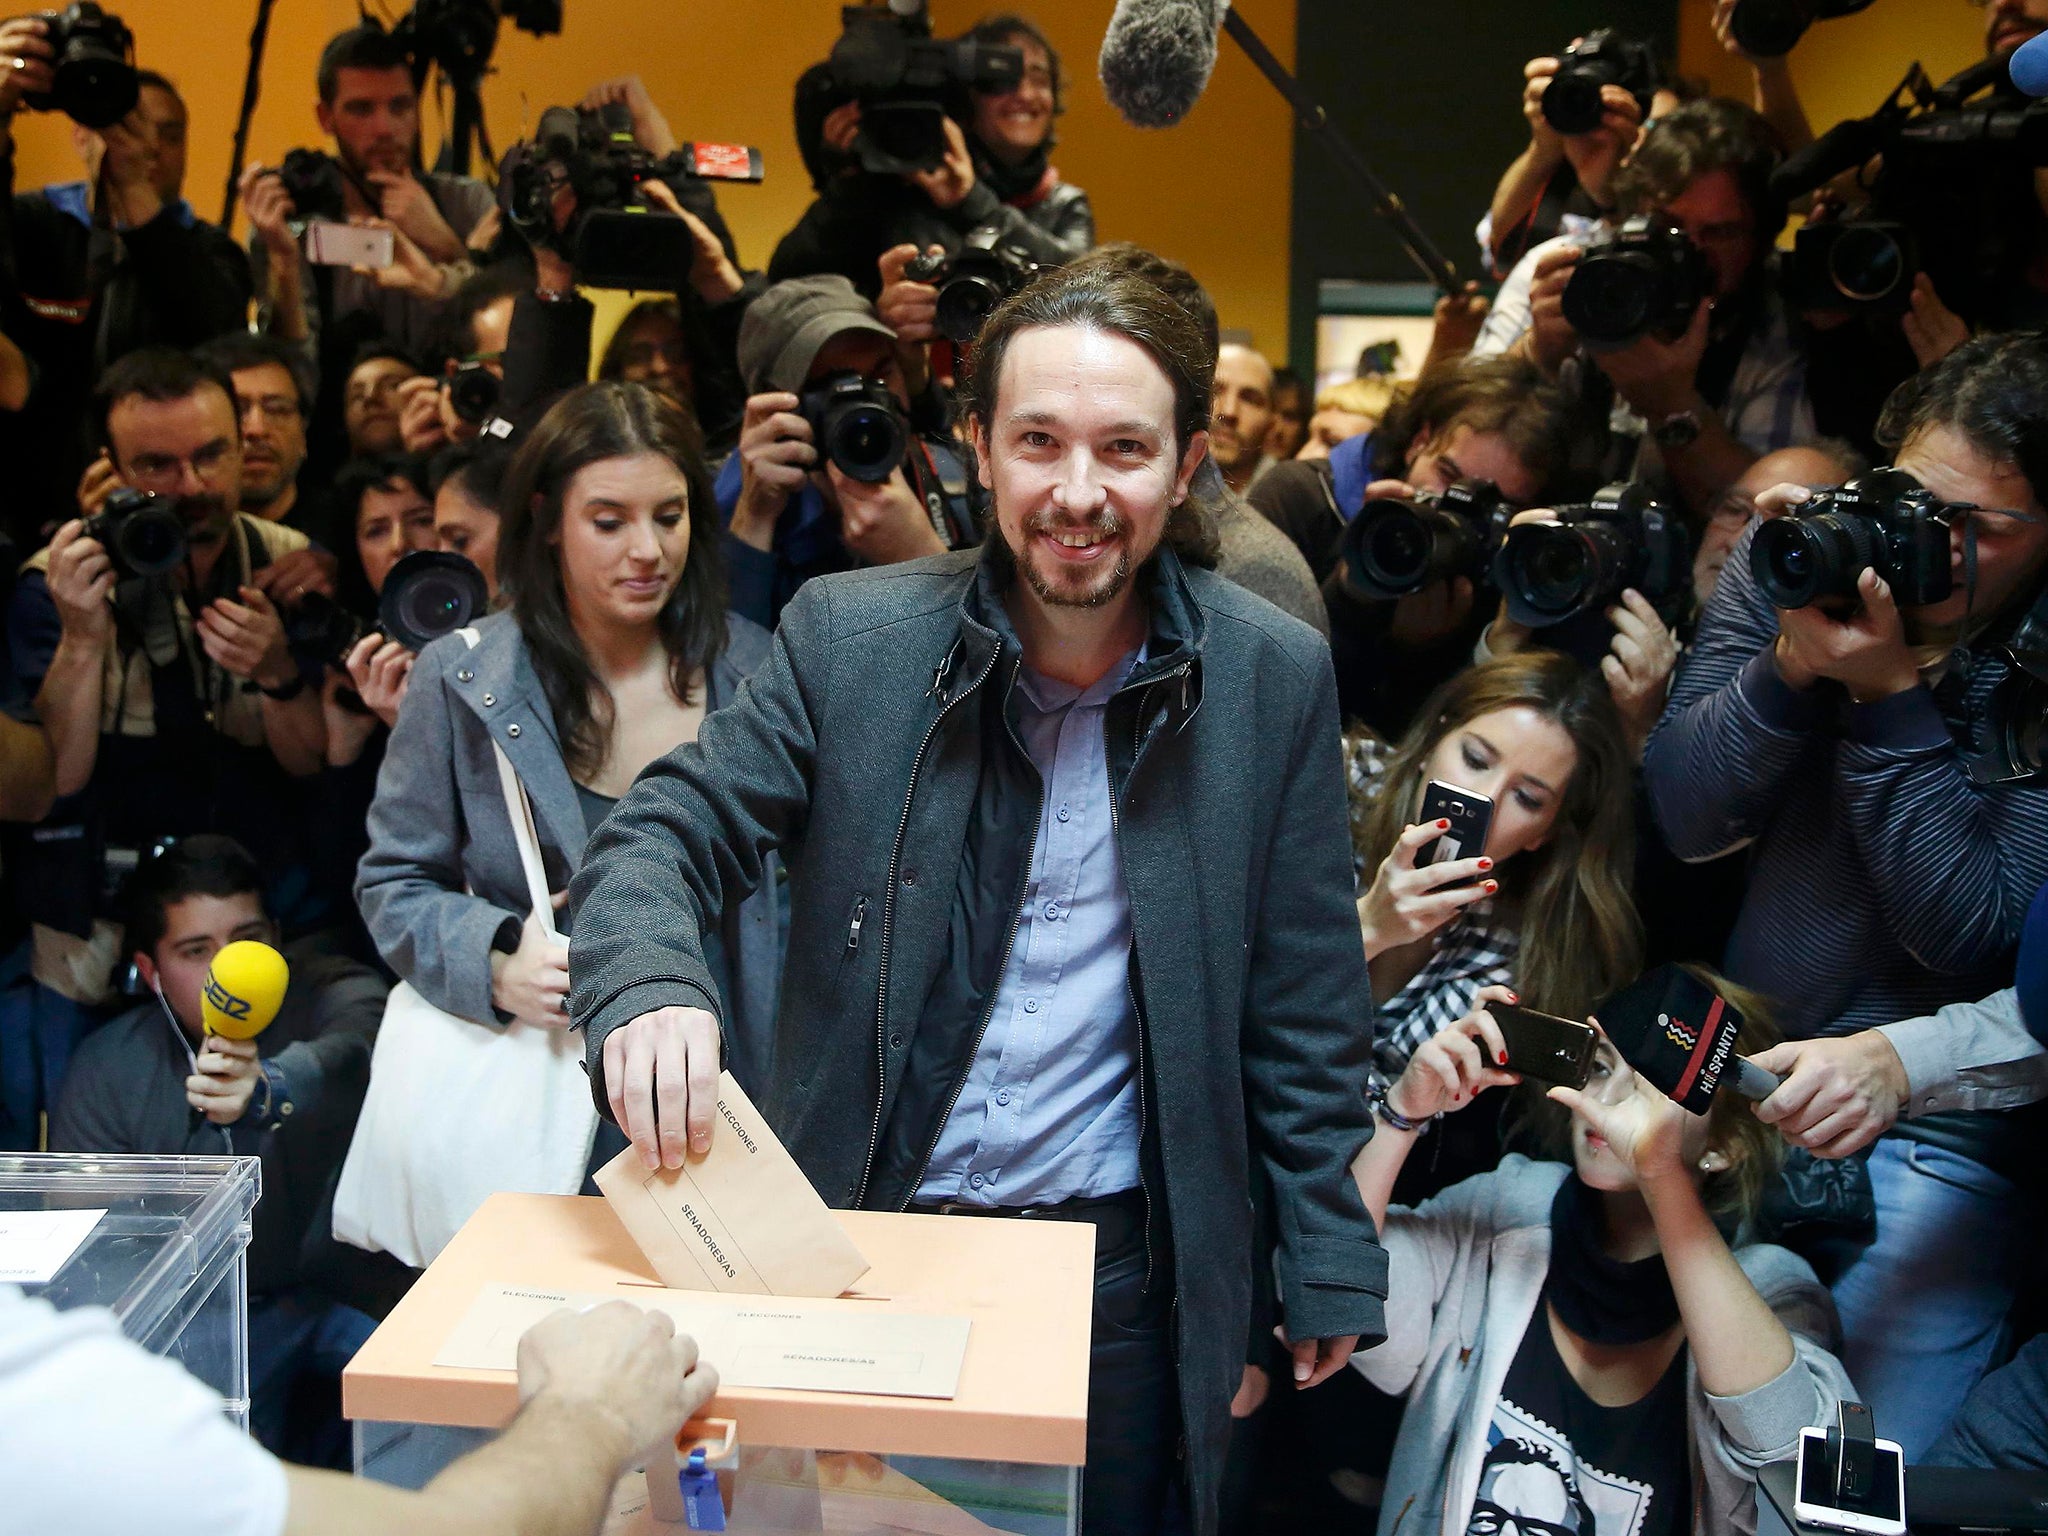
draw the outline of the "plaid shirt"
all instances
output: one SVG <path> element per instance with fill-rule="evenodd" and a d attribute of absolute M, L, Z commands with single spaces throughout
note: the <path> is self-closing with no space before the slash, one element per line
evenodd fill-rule
<path fill-rule="evenodd" d="M 1487 985 L 1511 985 L 1520 944 L 1517 930 L 1502 920 L 1496 899 L 1489 898 L 1471 904 L 1435 935 L 1433 952 L 1420 970 L 1393 997 L 1376 1001 L 1373 1082 L 1382 1089 L 1400 1075 L 1415 1052 L 1434 1035 L 1469 1013 L 1478 990 Z M 1365 732 L 1352 732 L 1344 740 L 1348 787 L 1355 812 L 1380 792 L 1389 747 Z M 1355 872 L 1362 895 L 1375 873 L 1354 850 Z"/>

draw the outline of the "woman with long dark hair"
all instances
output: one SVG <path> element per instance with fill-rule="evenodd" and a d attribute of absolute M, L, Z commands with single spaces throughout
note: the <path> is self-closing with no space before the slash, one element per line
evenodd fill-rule
<path fill-rule="evenodd" d="M 371 848 L 361 863 L 356 891 L 376 945 L 395 971 L 435 1006 L 464 1018 L 566 1028 L 567 952 L 533 916 L 492 747 L 505 750 L 531 802 L 549 890 L 565 892 L 590 834 L 645 765 L 695 738 L 705 714 L 723 705 L 769 650 L 767 633 L 727 612 L 715 506 L 693 421 L 669 397 L 638 384 L 601 381 L 569 391 L 533 429 L 505 474 L 497 572 L 506 607 L 476 626 L 474 647 L 459 633 L 431 644 L 416 661 L 370 814 Z M 724 917 L 713 961 L 727 1014 L 750 1021 L 734 1038 L 769 1041 L 780 959 L 772 884 Z M 730 1063 L 744 1079 L 765 1070 L 765 1060 Z M 610 1155 L 603 1132 L 593 1158 Z"/>

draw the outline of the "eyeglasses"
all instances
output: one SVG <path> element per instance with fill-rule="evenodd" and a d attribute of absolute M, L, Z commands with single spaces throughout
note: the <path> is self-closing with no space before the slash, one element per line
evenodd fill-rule
<path fill-rule="evenodd" d="M 162 487 L 174 487 L 182 481 L 184 469 L 189 468 L 200 481 L 212 482 L 221 475 L 237 445 L 224 439 L 208 443 L 189 455 L 178 456 L 144 453 L 131 456 L 126 467 L 127 477 L 138 489 L 150 490 Z"/>

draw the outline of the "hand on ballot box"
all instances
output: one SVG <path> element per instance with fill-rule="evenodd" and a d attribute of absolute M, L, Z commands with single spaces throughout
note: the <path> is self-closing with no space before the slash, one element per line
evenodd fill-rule
<path fill-rule="evenodd" d="M 604 1041 L 602 1059 L 607 1095 L 616 1123 L 632 1142 L 645 1168 L 681 1168 L 687 1151 L 701 1155 L 711 1147 L 721 1057 L 717 1017 L 705 1009 L 671 1005 L 633 1019 L 614 1030 Z"/>

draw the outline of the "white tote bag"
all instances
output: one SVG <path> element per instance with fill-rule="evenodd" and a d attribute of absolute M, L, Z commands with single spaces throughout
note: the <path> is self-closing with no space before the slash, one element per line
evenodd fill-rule
<path fill-rule="evenodd" d="M 369 1251 L 386 1251 L 416 1268 L 430 1263 L 489 1195 L 502 1191 L 574 1195 L 583 1183 L 598 1121 L 582 1064 L 582 1035 L 515 1021 L 502 1028 L 461 1018 L 433 1006 L 405 981 L 391 991 L 373 1053 L 369 1086 L 334 1198 L 333 1236 Z M 492 743 L 534 914 L 558 943 L 530 802 L 509 758 Z"/>

